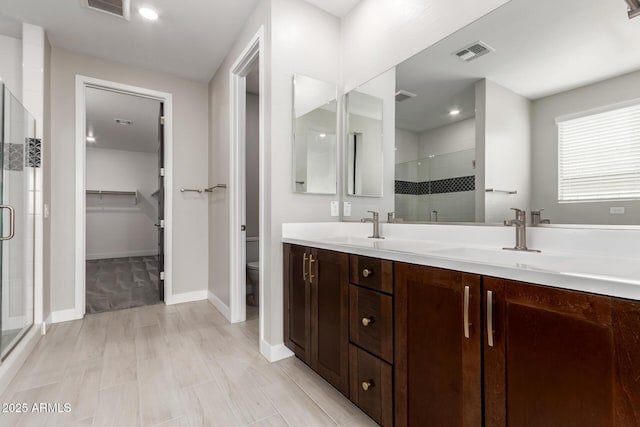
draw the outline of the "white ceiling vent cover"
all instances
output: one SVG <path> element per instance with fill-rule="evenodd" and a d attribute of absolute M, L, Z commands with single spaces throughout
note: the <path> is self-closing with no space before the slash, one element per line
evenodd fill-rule
<path fill-rule="evenodd" d="M 395 95 L 395 99 L 396 103 L 399 103 L 408 99 L 410 99 L 416 97 L 417 95 L 413 93 L 403 90 L 398 90 Z"/>
<path fill-rule="evenodd" d="M 94 10 L 129 20 L 130 18 L 130 0 L 84 0 L 84 2 L 88 8 Z"/>
<path fill-rule="evenodd" d="M 469 62 L 496 50 L 485 43 L 477 41 L 454 53 L 458 58 L 466 62 Z"/>

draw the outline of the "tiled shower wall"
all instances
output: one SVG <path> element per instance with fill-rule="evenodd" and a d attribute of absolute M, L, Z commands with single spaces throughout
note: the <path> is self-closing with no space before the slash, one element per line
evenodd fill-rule
<path fill-rule="evenodd" d="M 475 217 L 475 148 L 399 164 L 396 165 L 395 200 L 396 217 L 408 221 L 467 222 L 473 222 Z"/>

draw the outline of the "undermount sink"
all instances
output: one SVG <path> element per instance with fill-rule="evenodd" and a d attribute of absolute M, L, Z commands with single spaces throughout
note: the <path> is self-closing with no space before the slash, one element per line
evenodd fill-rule
<path fill-rule="evenodd" d="M 450 248 L 450 246 L 427 241 L 417 241 L 394 239 L 377 239 L 364 237 L 344 236 L 335 237 L 320 239 L 322 242 L 338 244 L 348 246 L 355 246 L 395 252 L 410 253 L 431 253 L 446 248 Z"/>
<path fill-rule="evenodd" d="M 567 257 L 555 255 L 547 255 L 543 253 L 522 251 L 515 251 L 499 249 L 464 248 L 459 247 L 435 251 L 433 255 L 447 258 L 462 259 L 467 261 L 494 264 L 524 266 L 547 269 L 552 266 L 556 266 L 565 263 L 571 259 Z"/>

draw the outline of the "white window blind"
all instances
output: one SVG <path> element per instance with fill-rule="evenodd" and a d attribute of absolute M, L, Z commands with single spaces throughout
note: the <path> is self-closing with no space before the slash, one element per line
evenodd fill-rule
<path fill-rule="evenodd" d="M 558 120 L 559 162 L 559 175 L 558 198 L 559 202 L 567 202 L 640 199 L 640 103 L 633 105 L 566 120 Z"/>

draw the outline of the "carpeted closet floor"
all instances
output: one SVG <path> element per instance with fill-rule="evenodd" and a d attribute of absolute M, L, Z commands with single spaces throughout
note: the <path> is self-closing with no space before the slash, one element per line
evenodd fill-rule
<path fill-rule="evenodd" d="M 92 260 L 86 261 L 86 313 L 89 314 L 155 304 L 160 302 L 158 291 L 158 258 L 154 256 L 132 257 Z"/>

